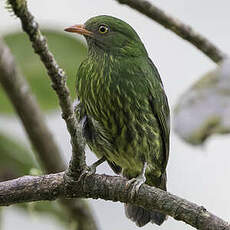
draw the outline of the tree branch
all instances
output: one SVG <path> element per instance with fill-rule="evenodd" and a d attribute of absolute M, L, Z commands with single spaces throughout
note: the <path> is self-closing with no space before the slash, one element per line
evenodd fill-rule
<path fill-rule="evenodd" d="M 26 0 L 8 0 L 8 4 L 11 5 L 12 9 L 16 16 L 20 18 L 23 30 L 26 32 L 30 39 L 35 52 L 40 56 L 41 60 L 46 68 L 49 76 L 52 82 L 52 86 L 56 93 L 58 97 L 60 106 L 62 111 L 62 116 L 65 121 L 68 131 L 71 137 L 72 153 L 72 159 L 70 163 L 70 166 L 66 174 L 71 177 L 76 177 L 81 174 L 86 165 L 85 160 L 85 155 L 84 151 L 85 147 L 85 142 L 82 136 L 81 130 L 78 126 L 78 123 L 75 117 L 71 100 L 69 90 L 66 84 L 66 79 L 67 77 L 62 69 L 58 65 L 52 53 L 48 50 L 48 46 L 45 38 L 40 32 L 38 24 L 34 19 L 33 15 L 28 11 L 27 4 Z"/>
<path fill-rule="evenodd" d="M 45 39 L 42 35 L 38 28 L 38 25 L 34 18 L 30 13 L 27 8 L 26 1 L 18 1 L 12 0 L 7 2 L 11 5 L 14 12 L 21 20 L 22 26 L 24 31 L 28 34 L 33 46 L 34 50 L 40 57 L 47 70 L 49 75 L 52 82 L 52 85 L 57 94 L 59 99 L 59 103 L 62 109 L 62 116 L 66 123 L 69 132 L 71 136 L 72 152 L 72 157 L 70 165 L 67 172 L 67 176 L 74 177 L 82 171 L 85 166 L 85 157 L 84 150 L 85 144 L 83 139 L 74 114 L 69 92 L 69 90 L 66 85 L 66 77 L 62 69 L 58 65 L 55 60 L 52 54 L 49 50 Z M 77 200 L 79 201 L 72 202 L 65 200 L 61 200 L 61 202 L 67 209 L 70 215 L 78 222 L 78 226 L 79 230 L 84 229 L 97 229 L 95 221 L 86 203 L 83 201 Z M 43 161 L 46 165 L 54 163 L 48 168 L 48 172 L 53 172 L 56 168 L 59 172 L 63 166 L 58 163 L 55 169 L 55 161 L 51 158 Z M 37 132 L 34 137 L 37 138 L 36 135 L 41 137 L 41 133 Z M 28 133 L 31 133 L 29 129 L 27 129 Z M 51 157 L 51 154 L 46 155 Z M 47 135 L 43 136 L 47 138 Z M 27 121 L 30 122 L 30 119 Z M 58 154 L 58 151 L 55 153 Z M 25 120 L 29 118 L 27 117 Z M 39 148 L 39 144 L 37 147 Z"/>
<path fill-rule="evenodd" d="M 170 16 L 160 9 L 153 5 L 153 4 L 146 0 L 115 0 L 121 4 L 125 4 L 138 11 L 157 22 L 166 28 L 177 34 L 177 35 L 191 43 L 207 56 L 212 60 L 217 63 L 221 62 L 226 56 L 223 52 L 207 39 L 200 34 L 194 31 L 191 26 L 185 24 L 174 18 Z"/>
<path fill-rule="evenodd" d="M 46 173 L 51 173 L 63 171 L 66 167 L 62 158 L 58 147 L 53 138 L 52 134 L 44 121 L 44 118 L 39 106 L 32 94 L 29 86 L 25 79 L 17 68 L 13 56 L 8 48 L 0 38 L 0 82 L 12 103 L 23 124 L 27 134 L 31 142 L 37 153 L 37 156 Z M 74 201 L 72 201 L 61 199 L 60 202 L 65 208 L 74 221 L 78 222 L 78 230 L 96 230 L 97 226 L 91 211 L 85 201 L 79 199 Z"/>
<path fill-rule="evenodd" d="M 8 48 L 0 38 L 0 82 L 8 96 L 23 124 L 27 134 L 38 155 L 40 161 L 44 167 L 46 172 L 49 173 L 59 172 L 65 170 L 66 167 L 63 162 L 60 151 L 53 138 L 53 136 L 44 121 L 44 118 L 38 105 L 35 99 L 32 95 L 30 88 L 25 79 L 21 74 L 17 68 L 13 56 Z"/>
<path fill-rule="evenodd" d="M 66 175 L 70 177 L 75 177 L 81 173 L 85 166 L 85 155 L 84 153 L 85 143 L 81 133 L 81 129 L 78 128 L 78 124 L 74 115 L 72 104 L 71 102 L 69 90 L 66 85 L 66 75 L 56 62 L 52 54 L 49 50 L 45 39 L 38 28 L 38 24 L 27 8 L 27 4 L 25 0 L 10 0 L 7 2 L 11 5 L 14 12 L 21 20 L 23 30 L 27 33 L 32 43 L 34 50 L 40 57 L 47 70 L 49 76 L 52 82 L 52 86 L 57 93 L 62 111 L 62 116 L 65 121 L 71 137 L 72 151 L 72 158 L 68 169 Z M 88 206 L 85 202 L 80 200 L 73 202 L 65 200 L 59 201 L 64 205 L 69 213 L 78 223 L 78 230 L 97 229 L 97 226 L 93 216 Z M 45 154 L 40 156 L 48 172 L 60 171 L 63 170 L 64 165 L 57 161 L 57 166 L 52 154 Z M 40 146 L 44 146 L 44 142 L 39 144 L 37 139 L 43 135 L 35 128 L 33 128 L 34 132 L 30 130 L 30 125 L 25 126 L 30 138 L 33 137 L 32 142 L 34 144 L 38 143 L 35 147 L 39 150 Z M 31 113 L 27 113 L 24 111 L 20 110 L 24 121 L 28 124 L 31 123 Z M 47 132 L 43 140 L 50 140 L 45 138 L 50 135 L 46 128 L 42 131 Z M 27 108 L 28 110 L 35 109 L 36 105 L 34 108 Z M 58 159 L 58 151 L 55 152 Z M 28 114 L 29 115 L 25 118 L 24 114 Z M 19 103 L 18 108 L 20 109 L 21 105 Z M 44 129 L 44 125 L 39 127 Z M 20 102 L 26 101 L 25 99 Z M 41 151 L 37 151 L 41 154 Z M 39 118 L 38 114 L 37 118 Z"/>
<path fill-rule="evenodd" d="M 96 199 L 100 198 L 106 200 L 126 202 L 140 206 L 151 211 L 156 210 L 171 216 L 177 220 L 180 220 L 198 229 L 205 230 L 230 230 L 230 224 L 209 212 L 203 207 L 171 194 L 157 188 L 151 187 L 146 184 L 142 185 L 138 193 L 132 199 L 130 196 L 130 192 L 127 188 L 127 181 L 125 178 L 119 177 L 95 174 L 84 178 L 78 182 L 73 182 L 73 184 L 65 184 L 63 177 L 64 173 L 59 173 L 41 176 L 26 176 L 13 180 L 0 183 L 0 205 L 3 206 L 21 202 L 28 202 L 42 200 L 53 200 L 59 197 L 70 198 L 92 198 Z"/>
<path fill-rule="evenodd" d="M 38 177 L 27 176 L 13 180 L 0 183 L 0 205 L 8 205 L 20 202 L 26 202 L 42 200 L 51 200 L 59 198 L 81 198 L 79 197 L 99 199 L 100 198 L 107 200 L 118 201 L 134 204 L 145 208 L 152 211 L 157 210 L 173 217 L 178 220 L 181 220 L 199 229 L 207 230 L 221 229 L 230 230 L 230 225 L 219 218 L 208 212 L 204 208 L 159 189 L 151 187 L 147 185 L 143 185 L 136 196 L 131 199 L 130 194 L 127 188 L 127 183 L 126 179 L 119 177 L 114 177 L 103 175 L 94 175 L 83 178 L 79 181 L 64 180 L 64 173 L 46 175 Z M 29 36 L 34 48 L 35 52 L 39 54 L 47 69 L 55 90 L 59 98 L 59 101 L 68 130 L 71 136 L 71 140 L 73 149 L 73 155 L 72 162 L 69 173 L 70 176 L 79 175 L 85 167 L 84 142 L 82 135 L 76 121 L 71 103 L 68 89 L 66 86 L 66 77 L 64 73 L 58 66 L 52 55 L 48 50 L 45 40 L 38 29 L 38 25 L 34 20 L 32 15 L 28 12 L 25 0 L 8 0 L 12 6 L 15 13 L 21 19 L 23 28 Z M 217 61 L 221 59 L 221 56 L 218 57 L 218 52 L 214 52 L 209 50 L 209 54 Z"/>

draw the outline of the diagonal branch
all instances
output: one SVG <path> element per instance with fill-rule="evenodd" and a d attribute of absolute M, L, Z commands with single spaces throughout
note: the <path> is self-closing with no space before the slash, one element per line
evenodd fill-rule
<path fill-rule="evenodd" d="M 194 31 L 191 26 L 185 24 L 174 18 L 170 16 L 160 9 L 153 5 L 153 4 L 146 0 L 115 0 L 122 4 L 125 4 L 147 16 L 160 24 L 166 28 L 177 34 L 177 35 L 191 43 L 207 56 L 212 60 L 217 63 L 221 62 L 226 56 L 223 52 L 207 39 L 200 34 Z"/>
<path fill-rule="evenodd" d="M 69 90 L 66 85 L 66 76 L 62 69 L 58 65 L 55 60 L 52 54 L 49 50 L 45 39 L 38 28 L 38 24 L 30 13 L 27 8 L 27 4 L 25 0 L 10 0 L 7 2 L 11 5 L 14 12 L 21 20 L 22 25 L 23 29 L 28 35 L 32 43 L 33 47 L 35 51 L 40 57 L 47 70 L 49 76 L 52 82 L 52 85 L 58 96 L 60 105 L 62 110 L 62 116 L 66 123 L 69 132 L 71 137 L 72 151 L 72 158 L 70 163 L 70 167 L 68 168 L 67 175 L 74 176 L 82 171 L 85 166 L 85 156 L 84 152 L 85 144 L 82 135 L 75 118 L 71 101 L 70 96 Z M 66 208 L 70 215 L 78 221 L 79 230 L 82 229 L 97 229 L 97 227 L 94 219 L 89 208 L 85 202 L 80 200 L 73 202 L 65 200 L 61 200 L 61 202 Z M 55 167 L 54 165 L 48 168 L 46 167 L 49 171 L 47 172 L 59 171 L 64 166 L 59 164 Z M 51 162 L 55 162 L 50 158 L 48 162 L 44 159 L 43 163 L 46 162 L 45 164 L 52 164 Z M 38 131 L 37 135 L 41 135 Z M 36 140 L 36 134 L 35 137 Z"/>
<path fill-rule="evenodd" d="M 8 48 L 0 38 L 0 82 L 12 103 L 23 124 L 27 134 L 31 142 L 37 153 L 37 155 L 41 164 L 47 173 L 51 173 L 63 171 L 66 167 L 61 157 L 61 154 L 57 145 L 54 140 L 52 135 L 45 122 L 44 123 L 44 118 L 39 106 L 32 94 L 29 86 L 24 78 L 17 68 L 13 57 Z M 80 230 L 96 230 L 97 228 L 94 218 L 88 206 L 85 201 L 79 199 L 74 201 L 62 199 L 60 201 L 73 220 L 77 222 Z"/>
<path fill-rule="evenodd" d="M 30 88 L 25 79 L 21 74 L 17 68 L 14 59 L 9 49 L 0 38 L 0 82 L 8 96 L 23 124 L 27 134 L 33 146 L 38 154 L 39 159 L 45 169 L 47 173 L 51 173 L 63 171 L 66 167 L 62 159 L 61 154 L 58 147 L 55 142 L 53 136 L 48 128 L 45 123 L 43 115 L 36 101 L 31 92 Z"/>
<path fill-rule="evenodd" d="M 0 183 L 0 205 L 8 205 L 20 202 L 25 202 L 43 200 L 52 200 L 60 197 L 65 198 L 90 197 L 95 199 L 100 198 L 107 200 L 126 202 L 144 207 L 149 210 L 156 210 L 169 215 L 178 220 L 182 220 L 198 229 L 207 229 L 211 230 L 218 229 L 223 229 L 230 230 L 229 224 L 219 218 L 208 212 L 202 207 L 175 196 L 162 190 L 144 185 L 140 188 L 139 192 L 135 197 L 130 198 L 127 188 L 127 182 L 124 178 L 101 175 L 94 175 L 86 177 L 77 182 L 66 182 L 63 177 L 64 173 L 59 173 L 36 177 L 28 176 Z M 85 166 L 84 146 L 84 142 L 81 134 L 78 130 L 76 119 L 75 120 L 68 89 L 65 83 L 65 76 L 54 60 L 52 55 L 48 50 L 45 40 L 38 29 L 37 23 L 34 20 L 32 15 L 28 12 L 25 0 L 9 0 L 9 3 L 12 4 L 15 14 L 21 18 L 23 28 L 29 35 L 35 50 L 40 56 L 47 69 L 53 84 L 53 88 L 56 90 L 62 110 L 64 118 L 71 136 L 73 151 L 73 159 L 71 166 L 70 174 L 75 172 L 80 173 Z"/>
<path fill-rule="evenodd" d="M 58 97 L 60 106 L 62 111 L 62 116 L 65 121 L 68 131 L 71 137 L 72 153 L 72 158 L 68 172 L 69 176 L 74 176 L 78 175 L 82 172 L 85 167 L 85 152 L 84 154 L 85 143 L 76 119 L 74 113 L 69 90 L 66 84 L 66 79 L 67 77 L 62 69 L 58 65 L 52 53 L 48 50 L 48 46 L 45 38 L 40 32 L 38 24 L 34 19 L 33 15 L 28 11 L 27 4 L 26 0 L 8 0 L 8 4 L 11 5 L 12 9 L 16 16 L 20 18 L 23 30 L 26 32 L 30 39 L 35 52 L 40 56 L 41 60 L 46 68 L 49 76 L 52 82 L 52 86 L 56 93 Z"/>
<path fill-rule="evenodd" d="M 156 210 L 171 216 L 177 220 L 180 220 L 198 229 L 205 230 L 230 230 L 230 224 L 209 212 L 203 207 L 171 194 L 157 188 L 151 187 L 145 184 L 141 186 L 140 190 L 136 196 L 131 198 L 129 191 L 127 188 L 127 180 L 121 177 L 102 175 L 97 174 L 86 177 L 78 182 L 74 182 L 71 186 L 67 183 L 67 187 L 63 178 L 64 173 L 56 173 L 58 174 L 53 174 L 36 177 L 30 176 L 26 176 L 13 180 L 0 183 L 0 205 L 3 206 L 21 202 L 26 202 L 42 200 L 53 200 L 59 197 L 72 198 L 80 197 L 97 199 L 100 198 L 113 201 L 128 202 L 143 207 L 148 210 L 152 211 Z"/>

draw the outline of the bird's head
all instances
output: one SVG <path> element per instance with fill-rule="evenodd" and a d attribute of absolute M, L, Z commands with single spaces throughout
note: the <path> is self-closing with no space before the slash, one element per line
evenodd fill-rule
<path fill-rule="evenodd" d="M 81 34 L 85 36 L 89 49 L 89 53 L 103 53 L 105 52 L 111 55 L 122 56 L 146 56 L 147 54 L 146 50 L 144 46 L 139 37 L 135 31 L 130 25 L 123 21 L 117 18 L 110 16 L 103 15 L 101 16 L 97 16 L 90 19 L 83 25 L 76 25 L 66 28 L 65 31 L 70 32 Z"/>

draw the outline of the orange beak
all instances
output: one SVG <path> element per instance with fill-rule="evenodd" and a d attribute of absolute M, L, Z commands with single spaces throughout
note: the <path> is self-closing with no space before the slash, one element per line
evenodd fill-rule
<path fill-rule="evenodd" d="M 82 35 L 91 36 L 93 35 L 93 32 L 86 30 L 84 25 L 76 25 L 63 29 L 68 32 L 77 33 Z"/>

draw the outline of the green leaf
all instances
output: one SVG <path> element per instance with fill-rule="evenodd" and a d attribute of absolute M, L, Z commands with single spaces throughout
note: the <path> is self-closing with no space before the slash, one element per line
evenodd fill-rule
<path fill-rule="evenodd" d="M 19 208 L 20 210 L 25 212 L 33 216 L 34 216 L 38 215 L 42 217 L 43 216 L 47 217 L 47 215 L 48 215 L 53 218 L 61 224 L 62 224 L 64 228 L 62 229 L 70 229 L 70 223 L 71 225 L 70 219 L 71 221 L 70 217 L 65 209 L 56 201 L 36 201 L 36 202 L 20 204 L 17 204 L 15 207 Z"/>
<path fill-rule="evenodd" d="M 32 91 L 36 96 L 39 103 L 42 109 L 45 110 L 57 109 L 58 105 L 57 96 L 52 88 L 45 69 L 41 63 L 39 57 L 34 53 L 30 42 L 28 38 L 24 33 L 20 32 L 10 34 L 3 36 L 6 43 L 10 48 L 16 59 L 16 61 L 20 68 L 23 74 L 28 81 L 32 89 Z M 55 31 L 45 30 L 43 32 L 47 39 L 49 47 L 58 63 L 65 71 L 68 77 L 67 82 L 73 97 L 75 96 L 75 77 L 78 67 L 83 59 L 86 55 L 86 48 L 84 44 L 79 40 L 67 34 Z M 14 111 L 11 104 L 0 86 L 0 113 L 8 113 Z"/>
<path fill-rule="evenodd" d="M 179 99 L 174 112 L 174 129 L 177 134 L 184 140 L 190 144 L 195 145 L 200 145 L 204 143 L 207 138 L 214 134 L 226 134 L 230 133 L 230 61 L 230 57 L 222 63 L 214 70 L 202 76 L 200 80 L 194 83 L 192 87 L 185 92 Z"/>
<path fill-rule="evenodd" d="M 39 167 L 36 162 L 36 161 L 33 157 L 34 154 L 24 146 L 13 139 L 4 135 L 0 133 L 0 181 L 3 181 L 19 177 L 25 175 L 31 174 L 31 172 L 35 171 L 39 171 Z M 25 212 L 35 215 L 50 215 L 58 221 L 63 225 L 65 229 L 70 229 L 71 222 L 70 221 L 71 219 L 67 211 L 63 209 L 57 201 L 40 201 L 42 202 L 37 202 L 21 204 L 16 205 L 15 207 L 19 208 Z M 0 229 L 1 227 L 1 213 L 5 208 L 0 209 Z"/>
<path fill-rule="evenodd" d="M 34 158 L 33 159 L 33 154 L 25 147 L 20 143 L 17 142 L 11 138 L 7 137 L 4 135 L 0 133 L 0 181 L 1 181 L 14 178 L 25 175 L 30 173 L 31 168 L 39 168 Z"/>

